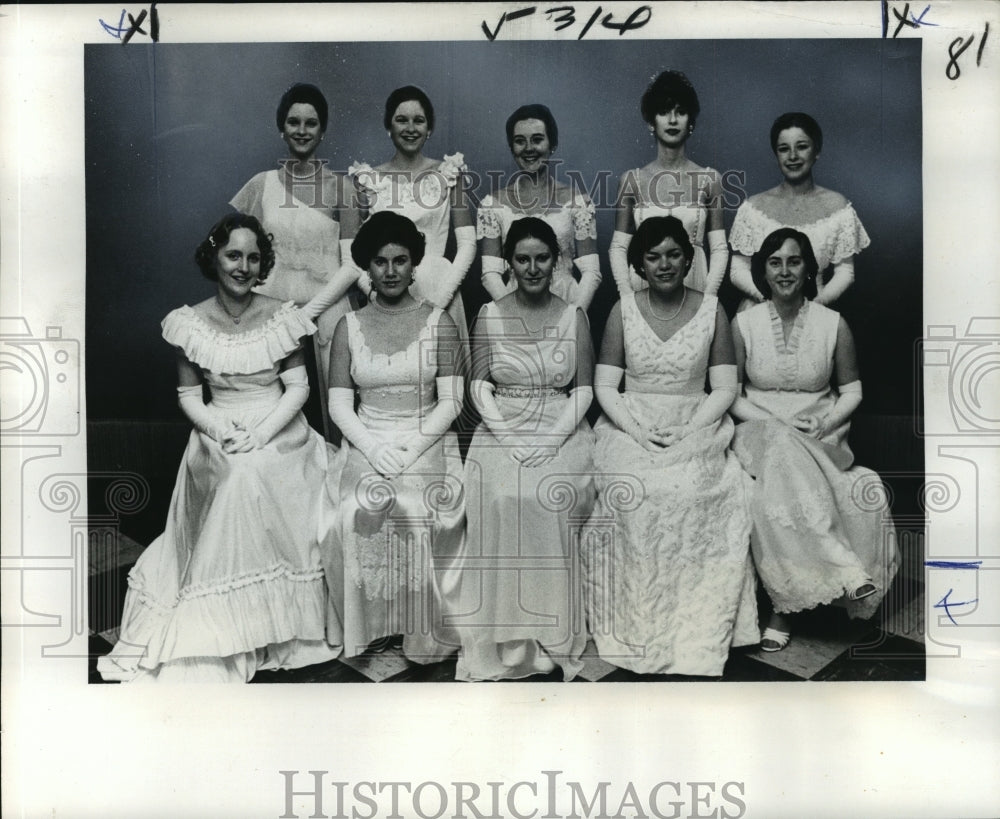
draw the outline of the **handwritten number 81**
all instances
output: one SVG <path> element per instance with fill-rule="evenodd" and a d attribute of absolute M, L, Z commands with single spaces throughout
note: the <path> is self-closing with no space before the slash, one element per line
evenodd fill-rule
<path fill-rule="evenodd" d="M 948 51 L 950 58 L 946 67 L 946 76 L 953 81 L 958 79 L 961 75 L 961 70 L 958 64 L 959 57 L 971 46 L 974 40 L 974 35 L 970 35 L 967 39 L 960 37 L 956 38 L 949 44 Z M 981 63 L 982 55 L 989 32 L 989 24 L 986 22 L 977 52 L 976 61 L 977 68 Z"/>

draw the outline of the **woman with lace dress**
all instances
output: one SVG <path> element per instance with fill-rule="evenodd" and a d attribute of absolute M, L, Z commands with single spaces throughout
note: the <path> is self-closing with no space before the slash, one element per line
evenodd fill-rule
<path fill-rule="evenodd" d="M 232 213 L 219 222 L 197 249 L 196 259 L 202 272 L 216 284 L 216 294 L 208 300 L 172 311 L 162 322 L 164 338 L 177 349 L 180 407 L 194 427 L 182 459 L 163 534 L 148 547 L 131 570 L 119 639 L 111 653 L 97 662 L 104 679 L 143 682 L 249 681 L 257 669 L 294 668 L 334 658 L 340 652 L 341 633 L 324 631 L 326 596 L 318 536 L 333 514 L 323 487 L 328 465 L 326 444 L 308 425 L 300 411 L 309 393 L 300 341 L 316 328 L 291 302 L 281 302 L 253 291 L 275 264 L 271 241 L 255 217 Z M 201 394 L 206 384 L 212 400 L 206 405 Z"/>
<path fill-rule="evenodd" d="M 508 185 L 483 199 L 477 211 L 477 235 L 480 242 L 483 284 L 493 300 L 499 300 L 516 287 L 516 278 L 510 274 L 502 256 L 503 243 L 513 221 L 529 216 L 536 216 L 547 222 L 556 234 L 560 252 L 553 272 L 551 289 L 565 302 L 577 305 L 586 312 L 601 281 L 597 241 L 595 208 L 587 196 L 555 180 L 549 172 L 549 160 L 558 145 L 558 130 L 556 121 L 548 108 L 540 103 L 520 106 L 508 119 L 506 125 L 507 140 L 518 171 Z M 580 272 L 579 282 L 573 275 L 574 263 Z"/>
<path fill-rule="evenodd" d="M 393 91 L 386 100 L 383 123 L 395 149 L 394 157 L 374 168 L 366 163 L 355 163 L 347 170 L 357 189 L 361 207 L 367 215 L 389 209 L 409 218 L 426 237 L 426 252 L 420 268 L 416 272 L 413 296 L 447 311 L 457 327 L 466 347 L 468 330 L 460 286 L 476 254 L 474 219 L 461 179 L 465 168 L 463 154 L 456 153 L 437 160 L 424 156 L 423 149 L 431 137 L 435 123 L 435 113 L 431 102 L 424 91 L 414 86 L 404 86 Z M 455 231 L 456 251 L 452 262 L 444 256 L 450 228 Z M 363 270 L 358 284 L 369 293 L 371 285 Z"/>
<path fill-rule="evenodd" d="M 700 109 L 698 97 L 688 78 L 679 71 L 668 70 L 660 74 L 648 87 L 641 100 L 641 112 L 656 143 L 657 156 L 644 167 L 629 170 L 622 176 L 617 200 L 615 228 L 608 256 L 620 296 L 647 288 L 649 283 L 631 270 L 626 257 L 630 239 L 644 219 L 656 215 L 677 217 L 684 225 L 695 252 L 686 287 L 711 295 L 716 295 L 725 273 L 729 255 L 724 231 L 720 176 L 716 170 L 698 165 L 686 156 L 686 144 L 694 132 Z M 707 234 L 710 255 L 707 261 L 703 245 Z"/>
<path fill-rule="evenodd" d="M 456 434 L 448 430 L 461 410 L 464 380 L 457 368 L 460 345 L 456 324 L 445 311 L 415 299 L 409 290 L 424 254 L 425 239 L 411 220 L 392 211 L 375 212 L 362 226 L 351 248 L 354 262 L 369 273 L 373 294 L 368 306 L 343 316 L 335 331 L 331 363 L 329 404 L 333 420 L 344 433 L 345 443 L 330 470 L 328 485 L 339 506 L 338 521 L 326 550 L 326 569 L 331 592 L 331 629 L 343 628 L 345 657 L 386 648 L 392 638 L 401 636 L 404 656 L 418 663 L 436 662 L 457 650 L 458 642 L 447 621 L 456 604 L 465 539 L 462 470 Z"/>
<path fill-rule="evenodd" d="M 863 397 L 852 334 L 840 314 L 814 301 L 819 266 L 806 233 L 784 227 L 768 235 L 752 258 L 753 283 L 766 300 L 738 314 L 732 325 L 738 363 L 744 387 L 730 411 L 739 421 L 732 447 L 748 473 L 755 478 L 751 496 L 754 524 L 751 545 L 758 574 L 774 606 L 761 646 L 764 651 L 778 651 L 788 644 L 791 630 L 788 614 L 838 600 L 852 617 L 869 618 L 875 612 L 896 571 L 898 559 L 894 527 L 880 479 L 871 471 L 855 465 L 847 441 L 851 416 Z"/>
<path fill-rule="evenodd" d="M 790 112 L 778 116 L 771 128 L 770 143 L 784 179 L 779 186 L 750 197 L 737 210 L 729 239 L 733 252 L 730 279 L 748 298 L 740 309 L 766 300 L 751 276 L 750 258 L 758 249 L 766 236 L 781 227 L 793 227 L 809 236 L 819 269 L 814 304 L 831 305 L 849 288 L 854 279 L 854 256 L 870 244 L 870 240 L 851 204 L 843 195 L 814 184 L 813 168 L 820 155 L 823 143 L 822 132 L 817 122 L 806 113 Z"/>
<path fill-rule="evenodd" d="M 328 171 L 325 161 L 314 158 L 328 128 L 328 104 L 322 92 L 314 85 L 300 83 L 292 86 L 281 98 L 276 113 L 276 125 L 289 154 L 278 169 L 258 173 L 233 197 L 230 204 L 240 212 L 255 216 L 273 237 L 276 266 L 258 292 L 283 301 L 292 301 L 305 308 L 305 315 L 317 322 L 318 330 L 314 337 L 324 425 L 328 424 L 326 408 L 326 378 L 333 330 L 341 316 L 350 309 L 348 291 L 357 279 L 357 272 L 351 265 L 341 266 L 341 255 L 347 255 L 360 218 L 353 201 L 353 187 L 345 175 Z"/>
<path fill-rule="evenodd" d="M 685 287 L 695 253 L 683 223 L 674 217 L 651 217 L 641 222 L 628 248 L 628 262 L 650 285 L 643 291 L 626 294 L 609 315 L 595 378 L 595 390 L 604 414 L 595 428 L 598 499 L 583 542 L 588 622 L 602 660 L 638 672 L 721 677 L 730 648 L 759 642 L 749 540 L 751 524 L 746 493 L 748 480 L 729 448 L 734 425 L 726 412 L 736 393 L 736 368 L 729 323 L 716 297 Z M 624 372 L 625 393 L 617 391 Z"/>
<path fill-rule="evenodd" d="M 562 299 L 550 286 L 561 248 L 550 225 L 537 217 L 526 217 L 512 222 L 505 241 L 504 256 L 518 285 L 514 291 L 483 307 L 473 327 L 473 378 L 470 395 L 483 420 L 475 432 L 466 460 L 466 510 L 468 526 L 468 564 L 463 574 L 461 614 L 455 620 L 461 635 L 462 649 L 456 676 L 462 680 L 516 679 L 560 669 L 564 680 L 570 680 L 583 668 L 580 658 L 587 643 L 579 571 L 579 533 L 593 505 L 592 455 L 593 433 L 584 416 L 591 402 L 593 355 L 588 323 L 581 308 Z"/>

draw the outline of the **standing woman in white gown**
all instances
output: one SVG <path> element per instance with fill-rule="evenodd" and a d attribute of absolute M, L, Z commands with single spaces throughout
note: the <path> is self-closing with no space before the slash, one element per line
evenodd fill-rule
<path fill-rule="evenodd" d="M 327 446 L 300 413 L 309 391 L 300 340 L 316 328 L 291 301 L 283 303 L 253 291 L 275 262 L 270 239 L 255 217 L 233 213 L 217 223 L 197 249 L 196 260 L 203 274 L 215 283 L 215 295 L 193 306 L 183 306 L 169 313 L 162 323 L 164 339 L 177 349 L 179 405 L 193 426 L 174 487 L 164 533 L 145 550 L 131 571 L 118 644 L 97 664 L 104 679 L 146 682 L 248 682 L 257 669 L 294 668 L 335 658 L 340 650 L 340 630 L 323 631 L 327 598 L 321 561 L 320 532 L 329 525 L 333 511 L 326 494 Z M 210 402 L 203 403 L 203 385 L 209 386 Z"/>
<path fill-rule="evenodd" d="M 462 578 L 462 615 L 456 619 L 463 643 L 456 676 L 463 680 L 516 679 L 560 669 L 564 680 L 570 680 L 582 669 L 581 656 L 587 643 L 579 568 L 579 535 L 593 505 L 593 433 L 585 416 L 592 399 L 593 353 L 588 322 L 581 308 L 562 299 L 549 287 L 560 249 L 551 225 L 533 216 L 514 221 L 505 240 L 504 256 L 518 282 L 515 291 L 483 307 L 474 326 L 472 399 L 482 418 L 466 457 L 466 505 L 468 524 L 468 564 Z"/>
<path fill-rule="evenodd" d="M 358 277 L 354 267 L 341 265 L 342 254 L 346 254 L 361 219 L 354 204 L 353 187 L 346 175 L 328 170 L 325 161 L 315 157 L 328 129 L 328 104 L 320 89 L 311 84 L 297 83 L 287 90 L 279 102 L 275 117 L 278 132 L 287 146 L 288 158 L 282 161 L 279 168 L 258 173 L 233 197 L 230 204 L 240 212 L 255 216 L 274 238 L 275 267 L 258 291 L 281 301 L 292 301 L 300 307 L 307 305 L 306 316 L 317 321 L 318 331 L 314 337 L 324 425 L 330 439 L 326 403 L 326 383 L 332 334 L 339 317 L 350 309 L 348 290 Z"/>
<path fill-rule="evenodd" d="M 383 123 L 394 149 L 392 158 L 373 168 L 365 162 L 353 164 L 348 170 L 358 191 L 361 206 L 366 215 L 390 209 L 409 218 L 426 237 L 426 252 L 415 277 L 413 296 L 449 312 L 467 346 L 468 327 L 460 286 L 476 254 L 474 216 L 468 201 L 463 178 L 464 158 L 461 153 L 446 155 L 440 160 L 425 156 L 423 151 L 435 128 L 435 113 L 431 101 L 423 90 L 415 86 L 404 86 L 393 91 L 385 103 Z M 449 234 L 453 228 L 456 240 L 456 251 L 453 261 L 444 257 Z M 370 292 L 370 281 L 363 271 L 359 283 L 363 290 Z"/>
<path fill-rule="evenodd" d="M 716 170 L 698 165 L 686 155 L 686 145 L 695 131 L 700 109 L 698 97 L 688 78 L 680 71 L 668 70 L 660 74 L 648 87 L 641 100 L 641 112 L 656 143 L 656 157 L 645 166 L 628 171 L 622 176 L 616 206 L 615 229 L 609 251 L 612 273 L 621 296 L 648 287 L 648 283 L 630 269 L 626 258 L 628 245 L 638 225 L 649 216 L 674 216 L 684 224 L 695 253 L 686 287 L 711 295 L 716 295 L 725 273 L 729 257 L 723 222 L 722 192 L 719 174 Z M 707 261 L 703 245 L 707 236 L 709 255 Z"/>
<path fill-rule="evenodd" d="M 331 495 L 338 500 L 338 522 L 326 552 L 327 574 L 331 592 L 331 632 L 343 627 L 345 656 L 351 657 L 368 650 L 383 650 L 392 638 L 399 636 L 405 657 L 422 664 L 437 661 L 457 650 L 458 642 L 446 619 L 456 605 L 465 537 L 462 466 L 456 434 L 448 430 L 461 410 L 465 382 L 457 368 L 459 344 L 457 328 L 447 312 L 415 299 L 409 291 L 426 242 L 411 220 L 392 211 L 378 212 L 362 225 L 351 249 L 355 264 L 368 272 L 374 294 L 366 307 L 343 316 L 335 331 L 331 364 L 329 402 L 333 419 L 346 438 L 327 479 Z"/>
<path fill-rule="evenodd" d="M 730 242 L 733 252 L 730 279 L 748 298 L 743 307 L 766 300 L 751 276 L 750 258 L 760 247 L 765 237 L 781 227 L 794 227 L 809 237 L 819 270 L 813 302 L 830 306 L 850 287 L 854 279 L 854 256 L 870 244 L 870 240 L 850 202 L 841 194 L 815 184 L 813 170 L 823 148 L 823 134 L 816 120 L 802 112 L 789 112 L 777 117 L 770 130 L 770 144 L 784 179 L 778 186 L 750 197 L 738 209 L 730 234 Z"/>
<path fill-rule="evenodd" d="M 585 194 L 555 180 L 550 172 L 549 161 L 558 144 L 558 126 L 550 110 L 542 104 L 528 104 L 520 107 L 509 116 L 506 125 L 507 141 L 518 170 L 508 185 L 483 199 L 477 210 L 477 234 L 480 241 L 483 285 L 494 301 L 500 299 L 517 286 L 517 279 L 507 269 L 501 250 L 512 221 L 529 216 L 537 216 L 550 224 L 556 234 L 560 252 L 553 272 L 551 289 L 565 301 L 577 305 L 586 312 L 601 281 L 601 274 L 597 249 L 596 215 L 594 205 Z M 579 281 L 572 276 L 574 263 L 580 273 Z"/>

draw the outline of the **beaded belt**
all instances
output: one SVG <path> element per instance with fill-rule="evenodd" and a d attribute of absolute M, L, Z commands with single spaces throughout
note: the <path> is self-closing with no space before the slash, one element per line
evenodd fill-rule
<path fill-rule="evenodd" d="M 497 386 L 494 392 L 496 396 L 502 397 L 519 398 L 542 397 L 548 397 L 567 394 L 564 389 L 552 387 L 547 387 L 537 388 L 527 387 Z"/>

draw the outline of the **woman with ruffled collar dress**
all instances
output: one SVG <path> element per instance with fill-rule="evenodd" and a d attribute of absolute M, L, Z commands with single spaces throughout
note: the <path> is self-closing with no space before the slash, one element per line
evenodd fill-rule
<path fill-rule="evenodd" d="M 367 272 L 373 291 L 368 306 L 344 316 L 336 328 L 331 362 L 329 403 L 333 420 L 343 432 L 346 441 L 329 469 L 328 488 L 340 511 L 324 555 L 331 594 L 331 631 L 343 631 L 345 656 L 386 649 L 393 638 L 400 638 L 403 655 L 418 664 L 438 661 L 457 650 L 458 640 L 446 621 L 455 604 L 465 543 L 462 467 L 456 434 L 449 429 L 461 410 L 464 380 L 458 367 L 459 335 L 449 313 L 414 298 L 410 287 L 424 254 L 425 240 L 411 220 L 391 210 L 374 213 L 361 227 L 351 250 L 356 265 Z"/>
<path fill-rule="evenodd" d="M 517 278 L 508 269 L 502 256 L 503 243 L 513 221 L 531 216 L 541 218 L 552 227 L 558 240 L 560 252 L 553 271 L 551 289 L 560 298 L 587 311 L 601 282 L 601 274 L 597 249 L 596 215 L 594 205 L 585 194 L 557 181 L 550 171 L 550 159 L 558 144 L 558 125 L 548 106 L 536 103 L 521 106 L 511 114 L 506 123 L 507 141 L 518 170 L 507 186 L 483 198 L 477 210 L 477 234 L 480 241 L 483 285 L 493 300 L 498 300 L 517 287 Z M 573 275 L 574 263 L 580 274 L 579 282 Z"/>
<path fill-rule="evenodd" d="M 448 311 L 467 347 L 468 326 L 460 286 L 476 254 L 474 215 L 467 198 L 463 177 L 466 168 L 462 153 L 447 154 L 441 161 L 425 156 L 423 151 L 435 128 L 435 112 L 427 93 L 415 86 L 405 86 L 392 91 L 385 104 L 383 123 L 396 151 L 389 160 L 375 167 L 363 162 L 353 164 L 347 171 L 355 183 L 363 213 L 368 215 L 389 209 L 409 218 L 426 237 L 426 252 L 415 277 L 413 297 Z M 454 231 L 456 243 L 454 259 L 450 261 L 444 256 L 450 230 Z M 371 293 L 371 283 L 366 271 L 360 271 L 359 285 L 367 293 Z"/>
<path fill-rule="evenodd" d="M 818 266 L 814 302 L 830 306 L 854 283 L 854 257 L 870 244 L 870 239 L 851 203 L 841 193 L 816 185 L 812 172 L 823 148 L 823 133 L 817 121 L 803 112 L 788 112 L 778 117 L 771 127 L 770 144 L 784 179 L 778 186 L 749 197 L 737 210 L 729 238 L 733 253 L 730 274 L 731 281 L 747 296 L 740 310 L 766 300 L 754 281 L 751 271 L 750 258 L 759 248 L 767 235 L 782 227 L 792 227 L 808 235 Z"/>
<path fill-rule="evenodd" d="M 144 551 L 130 573 L 119 639 L 111 653 L 98 661 L 98 670 L 108 681 L 247 682 L 259 669 L 294 668 L 335 658 L 340 652 L 342 636 L 337 627 L 325 632 L 327 597 L 321 560 L 320 533 L 332 524 L 333 509 L 323 486 L 328 469 L 327 446 L 300 413 L 309 391 L 300 339 L 315 332 L 315 325 L 291 302 L 282 302 L 254 291 L 275 263 L 270 238 L 255 217 L 232 213 L 214 226 L 195 254 L 203 274 L 216 283 L 216 295 L 202 302 L 174 310 L 162 321 L 163 337 L 177 349 L 179 407 L 194 426 L 180 466 L 164 532 Z M 206 405 L 202 393 L 206 384 L 212 400 Z"/>
<path fill-rule="evenodd" d="M 349 292 L 358 275 L 353 266 L 341 264 L 360 222 L 351 183 L 344 174 L 330 171 L 316 155 L 326 133 L 329 113 L 327 100 L 317 86 L 299 82 L 288 89 L 279 101 L 275 122 L 289 153 L 278 169 L 257 173 L 229 202 L 238 211 L 255 216 L 273 237 L 276 267 L 258 289 L 260 293 L 282 301 L 294 301 L 319 327 L 314 339 L 326 437 L 334 441 L 337 437 L 328 425 L 326 406 L 326 380 L 333 329 L 341 316 L 350 309 Z"/>

